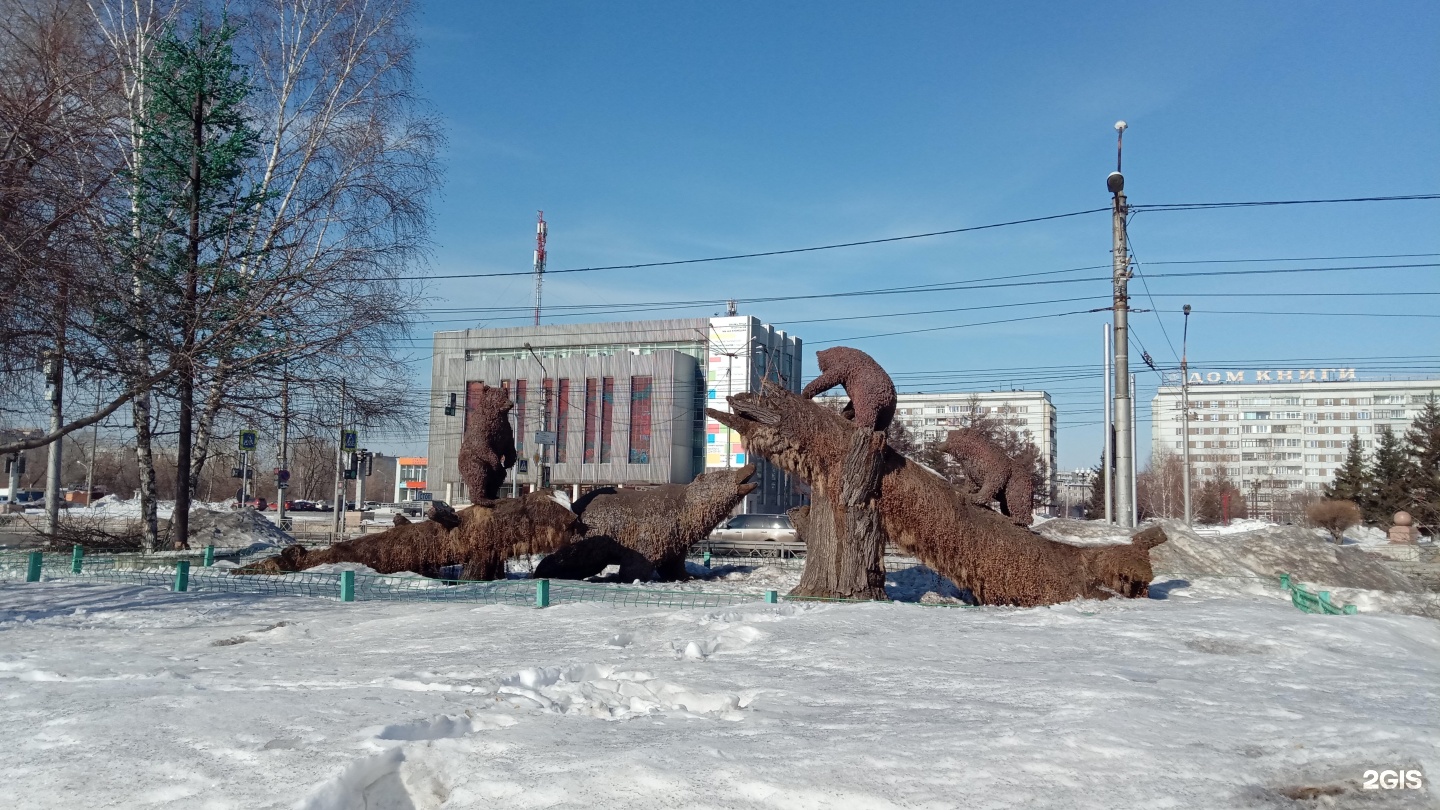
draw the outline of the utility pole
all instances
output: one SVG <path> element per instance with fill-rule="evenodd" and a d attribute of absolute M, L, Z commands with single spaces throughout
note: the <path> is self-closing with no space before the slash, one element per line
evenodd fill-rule
<path fill-rule="evenodd" d="M 1107 187 L 1113 196 L 1112 227 L 1113 265 L 1114 373 L 1114 416 L 1116 428 L 1116 516 L 1121 527 L 1134 526 L 1134 461 L 1132 435 L 1133 431 L 1133 401 L 1131 396 L 1128 348 L 1128 282 L 1130 275 L 1125 227 L 1128 210 L 1121 167 L 1121 150 L 1126 123 L 1122 120 L 1114 125 L 1117 132 L 1117 169 L 1107 177 Z"/>
<path fill-rule="evenodd" d="M 535 295 L 534 326 L 540 326 L 543 277 L 547 261 L 546 243 L 548 232 L 548 226 L 543 217 L 543 211 L 537 211 L 536 249 L 534 253 Z"/>
<path fill-rule="evenodd" d="M 345 449 L 344 413 L 346 390 L 346 384 L 343 378 L 340 383 L 339 405 L 337 419 L 336 483 L 333 492 L 336 497 L 333 516 L 332 527 L 337 542 L 342 538 L 344 519 L 344 463 Z"/>
<path fill-rule="evenodd" d="M 1102 457 L 1104 494 L 1104 518 L 1106 523 L 1114 524 L 1114 457 L 1114 430 L 1112 408 L 1112 393 L 1113 379 L 1111 375 L 1113 356 L 1111 342 L 1112 324 L 1103 324 L 1103 344 L 1104 394 L 1103 398 L 1104 420 L 1103 428 L 1104 432 Z"/>
<path fill-rule="evenodd" d="M 52 434 L 59 431 L 63 423 L 63 402 L 64 346 L 58 340 L 56 350 L 46 353 L 44 369 L 47 381 L 46 395 L 50 406 L 50 430 Z M 47 532 L 53 537 L 58 530 L 60 503 L 62 498 L 61 483 L 63 439 L 57 439 L 48 446 L 46 497 Z"/>
<path fill-rule="evenodd" d="M 1184 320 L 1184 329 L 1182 339 L 1181 371 L 1182 417 L 1183 477 L 1182 476 L 1184 520 L 1187 526 L 1193 526 L 1190 439 L 1190 407 L 1188 395 L 1188 321 L 1192 307 L 1187 304 L 1183 306 Z"/>

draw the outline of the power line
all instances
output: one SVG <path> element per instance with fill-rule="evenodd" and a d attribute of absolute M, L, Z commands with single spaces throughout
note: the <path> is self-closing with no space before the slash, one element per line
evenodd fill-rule
<path fill-rule="evenodd" d="M 1204 203 L 1145 204 L 1128 206 L 1131 211 L 1182 211 L 1250 207 L 1279 206 L 1318 204 L 1330 204 L 1429 200 L 1440 199 L 1440 194 L 1407 195 L 1317 199 L 1249 201 Z"/>
<path fill-rule="evenodd" d="M 545 271 L 549 274 L 592 272 L 596 271 L 652 268 L 766 257 L 847 248 L 888 243 L 984 230 L 1067 218 L 1108 211 L 1107 207 L 974 226 L 970 226 L 923 233 L 823 245 L 699 258 L 618 265 L 584 267 Z M 473 273 L 418 277 L 409 280 L 435 280 L 465 278 L 503 277 L 532 274 L 530 270 L 525 272 Z"/>

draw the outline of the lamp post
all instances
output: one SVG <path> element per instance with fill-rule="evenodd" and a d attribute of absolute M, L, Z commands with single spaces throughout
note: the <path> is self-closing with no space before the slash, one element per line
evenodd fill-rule
<path fill-rule="evenodd" d="M 1184 329 L 1182 339 L 1181 372 L 1182 411 L 1183 483 L 1183 499 L 1184 519 L 1187 526 L 1193 526 L 1190 445 L 1190 409 L 1188 395 L 1188 321 L 1191 311 L 1191 306 L 1187 304 L 1183 306 L 1184 320 Z"/>

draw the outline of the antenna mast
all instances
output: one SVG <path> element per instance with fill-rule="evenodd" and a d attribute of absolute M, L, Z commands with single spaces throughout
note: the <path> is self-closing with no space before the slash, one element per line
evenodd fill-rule
<path fill-rule="evenodd" d="M 546 250 L 547 224 L 543 217 L 543 211 L 537 211 L 536 248 L 534 254 L 535 287 L 534 294 L 535 301 L 534 318 L 534 325 L 540 325 L 542 297 L 543 274 L 546 266 Z"/>

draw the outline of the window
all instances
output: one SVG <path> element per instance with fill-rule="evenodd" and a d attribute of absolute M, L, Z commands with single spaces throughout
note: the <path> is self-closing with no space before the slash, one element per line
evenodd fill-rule
<path fill-rule="evenodd" d="M 584 430 L 583 463 L 594 463 L 596 456 L 596 444 L 599 415 L 597 411 L 598 379 L 588 377 L 585 381 L 584 406 Z"/>
<path fill-rule="evenodd" d="M 646 464 L 650 462 L 652 420 L 652 400 L 653 378 L 649 376 L 637 376 L 630 379 L 629 464 Z"/>
<path fill-rule="evenodd" d="M 612 461 L 613 418 L 614 400 L 614 377 L 605 377 L 602 381 L 602 392 L 600 416 L 600 440 L 599 461 L 604 464 Z"/>
<path fill-rule="evenodd" d="M 557 436 L 554 453 L 554 457 L 557 463 L 566 461 L 566 441 L 569 422 L 570 400 L 570 379 L 559 379 L 557 387 L 555 429 Z"/>

